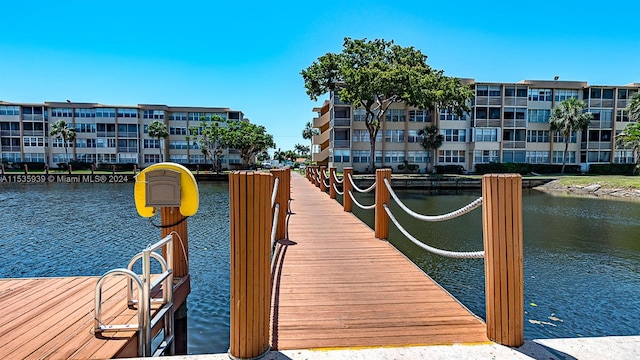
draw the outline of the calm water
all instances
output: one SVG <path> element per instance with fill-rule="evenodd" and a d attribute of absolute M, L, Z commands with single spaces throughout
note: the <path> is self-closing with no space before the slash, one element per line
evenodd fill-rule
<path fill-rule="evenodd" d="M 533 192 L 525 192 L 524 204 L 525 308 L 525 337 L 529 339 L 586 336 L 623 335 L 639 335 L 640 307 L 640 203 L 549 196 Z M 132 184 L 4 184 L 0 185 L 0 202 L 3 206 L 2 221 L 4 231 L 0 237 L 0 277 L 100 275 L 109 269 L 125 266 L 133 255 L 160 238 L 160 231 L 135 213 Z M 188 351 L 193 354 L 226 352 L 229 345 L 229 270 L 228 189 L 226 183 L 200 183 L 201 203 L 199 212 L 189 220 L 190 265 L 192 277 L 192 292 L 188 300 Z M 475 313 L 484 318 L 484 278 L 483 261 L 451 259 L 430 255 L 409 242 L 392 226 L 389 240 Z M 418 223 L 402 217 L 400 221 L 415 235 L 431 245 L 453 250 L 473 251 L 482 249 L 481 209 L 445 223 Z M 431 196 L 415 190 L 398 193 L 412 209 L 425 214 L 437 214 L 457 209 L 477 198 L 477 194 Z M 373 212 L 355 211 L 369 224 L 373 224 Z M 372 203 L 372 198 L 359 196 L 362 203 Z M 400 214 L 398 208 L 391 207 L 395 214 Z"/>

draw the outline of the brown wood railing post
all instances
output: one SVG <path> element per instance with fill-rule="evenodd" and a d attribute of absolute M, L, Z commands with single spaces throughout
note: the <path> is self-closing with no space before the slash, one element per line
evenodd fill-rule
<path fill-rule="evenodd" d="M 28 174 L 28 165 L 26 164 L 24 164 L 24 173 L 27 174 Z"/>
<path fill-rule="evenodd" d="M 331 200 L 336 198 L 335 184 L 336 168 L 336 167 L 331 167 L 329 170 L 329 181 L 330 187 L 329 192 Z"/>
<path fill-rule="evenodd" d="M 230 210 L 231 275 L 230 347 L 229 354 L 232 358 L 246 359 L 260 357 L 269 350 L 269 326 L 270 304 L 270 242 L 272 222 L 271 201 L 274 181 L 273 174 L 241 171 L 229 174 Z"/>
<path fill-rule="evenodd" d="M 319 188 L 320 186 L 320 173 L 319 175 L 320 168 L 319 166 L 315 166 L 314 169 L 314 182 L 315 186 Z"/>
<path fill-rule="evenodd" d="M 323 193 L 326 192 L 326 185 L 324 179 L 324 172 L 326 168 L 326 166 L 320 166 L 319 169 L 319 176 L 320 182 L 319 180 L 320 185 L 320 189 Z"/>
<path fill-rule="evenodd" d="M 279 206 L 278 222 L 277 227 L 275 240 L 286 239 L 286 218 L 290 196 L 290 181 L 291 173 L 289 167 L 284 169 L 275 169 L 270 171 L 274 177 L 279 179 L 278 184 L 278 189 L 276 197 L 276 202 Z"/>
<path fill-rule="evenodd" d="M 524 342 L 523 256 L 522 215 L 522 177 L 518 174 L 487 174 L 482 177 L 482 190 L 483 202 L 482 211 L 485 257 L 485 269 L 486 315 L 487 335 L 489 339 L 503 345 L 514 347 L 521 346 Z"/>
<path fill-rule="evenodd" d="M 352 200 L 349 193 L 353 188 L 350 179 L 349 175 L 353 175 L 353 168 L 349 167 L 345 167 L 343 170 L 343 207 L 345 212 L 352 212 L 352 206 L 353 208 Z"/>
<path fill-rule="evenodd" d="M 4 175 L 5 175 L 5 168 L 4 164 L 1 164 L 1 174 Z"/>
<path fill-rule="evenodd" d="M 68 164 L 68 174 L 71 175 L 72 173 L 72 165 L 70 164 Z"/>
<path fill-rule="evenodd" d="M 91 164 L 91 173 L 93 176 L 95 169 L 95 165 L 93 164 Z"/>
<path fill-rule="evenodd" d="M 390 204 L 390 194 L 383 180 L 387 178 L 390 183 L 391 179 L 391 169 L 377 169 L 376 174 L 375 201 L 375 237 L 381 239 L 387 239 L 389 232 L 389 218 L 383 206 L 385 203 L 388 207 Z"/>
<path fill-rule="evenodd" d="M 45 174 L 48 175 L 49 175 L 49 165 L 47 164 L 45 164 Z"/>
<path fill-rule="evenodd" d="M 173 260 L 173 277 L 182 278 L 189 275 L 188 262 L 188 256 L 189 252 L 188 243 L 188 231 L 187 220 L 180 212 L 180 207 L 161 207 L 161 223 L 162 225 L 161 234 L 163 238 L 174 232 L 178 235 L 174 234 L 173 241 L 173 247 L 174 251 Z M 163 248 L 163 255 L 166 259 L 167 255 Z"/>

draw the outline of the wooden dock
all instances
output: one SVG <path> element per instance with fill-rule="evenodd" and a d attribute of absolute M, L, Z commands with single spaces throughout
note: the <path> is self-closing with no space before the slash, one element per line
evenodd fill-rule
<path fill-rule="evenodd" d="M 307 181 L 303 176 L 293 172 L 291 180 L 291 215 L 289 223 L 289 240 L 282 240 L 283 247 L 273 277 L 271 346 L 277 350 L 294 349 L 425 345 L 488 342 L 486 324 L 474 315 L 389 243 L 375 238 L 372 230 L 351 213 L 344 212 L 341 205 Z"/>
<path fill-rule="evenodd" d="M 0 279 L 0 359 L 99 359 L 137 356 L 137 333 L 133 331 L 108 333 L 96 336 L 94 332 L 94 293 L 98 277 L 66 277 L 56 278 Z M 137 310 L 128 308 L 127 303 L 126 281 L 124 277 L 110 277 L 103 286 L 103 320 L 107 323 L 137 323 Z M 183 302 L 189 291 L 189 282 L 188 277 L 176 286 L 174 301 L 176 308 Z M 156 306 L 152 306 L 152 317 L 155 312 Z"/>

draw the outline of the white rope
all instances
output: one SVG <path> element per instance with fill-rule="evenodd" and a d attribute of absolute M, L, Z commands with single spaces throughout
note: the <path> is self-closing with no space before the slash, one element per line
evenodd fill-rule
<path fill-rule="evenodd" d="M 279 209 L 280 205 L 280 203 L 276 204 L 273 216 L 273 219 L 271 233 L 271 247 L 273 250 L 273 248 L 275 241 L 276 234 L 278 222 Z"/>
<path fill-rule="evenodd" d="M 374 209 L 376 204 L 375 203 L 371 205 L 367 206 L 365 206 L 361 204 L 357 201 L 353 195 L 353 194 L 349 189 L 348 193 L 355 204 L 362 209 L 368 210 L 370 209 Z"/>
<path fill-rule="evenodd" d="M 342 196 L 343 194 L 344 196 L 344 192 L 338 190 L 335 183 L 334 182 L 333 187 L 336 193 Z"/>
<path fill-rule="evenodd" d="M 425 250 L 437 255 L 454 258 L 484 258 L 484 251 L 470 252 L 457 252 L 445 250 L 438 249 L 425 244 L 417 239 L 407 232 L 407 230 L 403 228 L 392 214 L 390 210 L 386 204 L 382 204 L 385 210 L 389 217 L 398 229 L 411 241 L 418 246 Z"/>
<path fill-rule="evenodd" d="M 326 179 L 324 179 L 323 182 L 327 189 L 328 188 L 330 187 L 330 183 L 326 181 L 328 180 Z"/>
<path fill-rule="evenodd" d="M 376 187 L 376 183 L 375 182 L 368 188 L 363 190 L 356 186 L 354 181 L 350 174 L 348 174 L 349 179 L 354 189 L 359 192 L 363 193 L 367 193 L 374 189 Z"/>
<path fill-rule="evenodd" d="M 322 169 L 321 171 L 323 179 L 328 179 L 329 177 L 329 176 L 326 172 L 326 170 Z"/>
<path fill-rule="evenodd" d="M 390 194 L 402 210 L 403 210 L 409 215 L 421 221 L 436 222 L 449 220 L 468 213 L 482 205 L 482 197 L 475 200 L 471 203 L 459 209 L 449 213 L 440 215 L 433 216 L 423 215 L 415 212 L 410 209 L 404 204 L 400 200 L 391 187 L 387 179 L 385 177 L 384 182 Z"/>
<path fill-rule="evenodd" d="M 272 210 L 275 203 L 277 195 L 279 182 L 279 178 L 275 178 L 274 186 L 271 199 L 271 206 Z"/>
<path fill-rule="evenodd" d="M 334 172 L 333 175 L 335 182 L 340 184 L 343 183 L 344 179 L 338 179 L 337 174 L 336 176 L 336 172 Z"/>

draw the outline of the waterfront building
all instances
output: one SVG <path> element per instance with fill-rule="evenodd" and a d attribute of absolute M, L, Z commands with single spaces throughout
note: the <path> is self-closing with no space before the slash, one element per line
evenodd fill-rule
<path fill-rule="evenodd" d="M 616 148 L 615 137 L 630 121 L 625 109 L 630 98 L 640 90 L 640 83 L 632 83 L 624 86 L 590 85 L 583 81 L 528 80 L 512 83 L 477 82 L 473 79 L 460 79 L 464 83 L 473 86 L 475 95 L 469 104 L 471 111 L 460 116 L 445 109 L 423 109 L 413 108 L 404 103 L 394 103 L 389 107 L 376 139 L 375 167 L 391 167 L 396 171 L 405 162 L 418 165 L 423 172 L 431 161 L 431 151 L 425 151 L 420 144 L 418 132 L 426 126 L 436 125 L 444 138 L 443 145 L 437 150 L 433 165 L 459 165 L 468 171 L 475 171 L 475 165 L 496 162 L 548 164 L 561 164 L 565 144 L 561 134 L 550 131 L 549 118 L 555 105 L 572 97 L 585 101 L 587 110 L 595 115 L 586 132 L 579 131 L 571 135 L 567 156 L 567 165 L 580 165 L 584 171 L 593 163 L 635 163 L 631 149 Z M 334 166 L 338 168 L 353 167 L 355 171 L 367 171 L 371 152 L 368 132 L 364 124 L 365 110 L 342 102 L 336 92 L 332 92 L 322 106 L 312 110 L 317 113 L 312 125 L 321 132 L 313 138 L 312 160 L 321 165 Z"/>
<path fill-rule="evenodd" d="M 101 164 L 136 164 L 143 167 L 162 161 L 170 161 L 182 164 L 205 164 L 205 157 L 198 148 L 187 140 L 189 128 L 201 125 L 201 118 L 208 122 L 215 115 L 231 121 L 248 121 L 240 111 L 217 107 L 191 107 L 141 104 L 137 105 L 104 105 L 96 103 L 58 102 L 30 103 L 13 103 L 0 101 L 0 157 L 3 162 L 36 162 L 45 163 L 52 167 L 71 160 Z M 66 156 L 62 140 L 49 136 L 49 129 L 56 120 L 64 120 L 70 127 L 75 129 L 77 137 L 68 149 Z M 169 138 L 160 141 L 148 136 L 147 125 L 156 120 L 163 122 L 169 128 Z M 232 168 L 242 163 L 239 153 L 233 149 L 226 149 L 222 156 L 222 168 Z"/>

